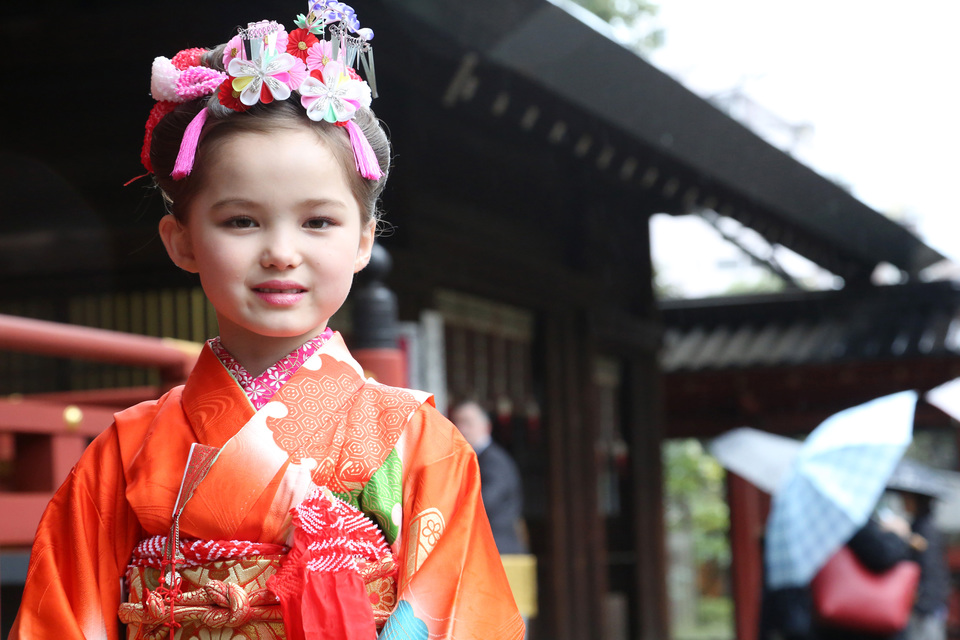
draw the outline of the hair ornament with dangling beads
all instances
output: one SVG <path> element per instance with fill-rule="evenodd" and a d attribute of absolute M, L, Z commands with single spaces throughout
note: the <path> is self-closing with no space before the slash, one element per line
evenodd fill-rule
<path fill-rule="evenodd" d="M 203 65 L 201 59 L 206 49 L 181 50 L 172 60 L 162 57 L 155 58 L 152 70 L 151 94 L 157 102 L 147 122 L 142 160 L 148 171 L 153 171 L 149 158 L 152 130 L 160 120 L 180 103 L 206 96 L 231 110 L 242 113 L 258 104 L 290 99 L 295 91 L 310 120 L 324 121 L 347 129 L 357 169 L 364 178 L 378 181 L 383 175 L 375 154 L 361 129 L 352 119 L 360 108 L 368 108 L 376 94 L 376 85 L 372 46 L 373 30 L 360 27 L 354 10 L 347 4 L 330 0 L 308 2 L 308 13 L 299 15 L 295 21 L 298 28 L 289 33 L 276 21 L 262 21 L 249 24 L 228 42 L 223 54 L 225 73 Z M 201 132 L 209 114 L 208 106 L 203 106 L 185 129 L 171 177 L 179 181 L 192 172 Z M 355 70 L 362 67 L 367 82 Z"/>

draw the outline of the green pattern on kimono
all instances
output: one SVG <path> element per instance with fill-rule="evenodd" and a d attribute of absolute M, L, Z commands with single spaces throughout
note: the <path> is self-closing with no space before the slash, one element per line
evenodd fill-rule
<path fill-rule="evenodd" d="M 392 544 L 397 539 L 400 529 L 400 516 L 402 512 L 402 462 L 395 448 L 387 457 L 383 464 L 371 477 L 359 494 L 359 508 L 366 514 L 374 518 L 381 529 L 388 544 Z M 393 521 L 395 513 L 398 521 Z"/>
<path fill-rule="evenodd" d="M 359 496 L 362 490 L 363 489 L 358 488 L 345 492 L 330 492 L 336 497 L 346 503 L 360 510 L 359 501 Z"/>

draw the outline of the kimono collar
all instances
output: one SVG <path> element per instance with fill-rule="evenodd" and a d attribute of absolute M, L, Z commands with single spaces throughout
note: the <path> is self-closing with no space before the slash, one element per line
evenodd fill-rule
<path fill-rule="evenodd" d="M 333 333 L 332 329 L 326 328 L 323 333 L 309 340 L 270 367 L 258 376 L 254 377 L 223 347 L 219 337 L 207 341 L 210 348 L 241 388 L 256 410 L 261 409 L 290 378 L 310 356 L 332 337 Z"/>

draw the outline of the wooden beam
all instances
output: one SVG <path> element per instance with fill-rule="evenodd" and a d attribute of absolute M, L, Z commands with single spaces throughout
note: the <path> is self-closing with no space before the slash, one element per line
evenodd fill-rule
<path fill-rule="evenodd" d="M 631 475 L 633 485 L 637 559 L 636 581 L 639 609 L 637 616 L 640 624 L 638 640 L 659 640 L 669 637 L 669 628 L 666 586 L 666 552 L 663 504 L 662 456 L 663 428 L 660 398 L 660 377 L 655 352 L 632 356 L 628 362 L 625 390 L 628 400 L 628 414 Z"/>
<path fill-rule="evenodd" d="M 712 437 L 732 428 L 749 426 L 787 435 L 808 432 L 833 413 L 884 395 L 908 389 L 927 390 L 960 375 L 960 357 L 937 357 L 865 362 L 855 361 L 785 367 L 766 367 L 669 373 L 664 376 L 665 421 L 667 437 Z"/>
<path fill-rule="evenodd" d="M 557 311 L 547 316 L 544 331 L 546 399 L 543 430 L 547 439 L 550 512 L 548 553 L 544 563 L 542 607 L 543 636 L 562 640 L 595 637 L 603 619 L 607 588 L 606 537 L 598 505 L 596 448 L 597 436 L 596 404 L 592 399 L 594 349 L 583 334 L 582 324 L 573 313 Z"/>
<path fill-rule="evenodd" d="M 653 352 L 658 350 L 662 340 L 663 326 L 659 321 L 640 318 L 628 314 L 617 308 L 607 308 L 605 309 L 595 309 L 589 316 L 589 325 L 602 343 L 611 345 L 618 349 L 631 349 L 646 352 Z"/>
<path fill-rule="evenodd" d="M 567 480 L 567 498 L 570 503 L 566 525 L 575 534 L 568 539 L 568 560 L 570 569 L 571 605 L 573 615 L 571 633 L 574 638 L 587 638 L 594 628 L 594 622 L 601 610 L 593 604 L 598 595 L 590 578 L 593 558 L 589 545 L 596 512 L 588 508 L 590 494 L 595 493 L 596 481 L 591 483 L 585 458 L 592 448 L 584 448 L 585 417 L 582 394 L 584 387 L 589 381 L 589 368 L 581 368 L 578 356 L 579 346 L 576 342 L 576 325 L 568 315 L 563 314 L 559 323 L 562 362 L 559 373 L 563 390 L 563 397 L 559 406 L 564 440 Z"/>
<path fill-rule="evenodd" d="M 549 544 L 547 556 L 542 564 L 543 572 L 540 621 L 543 626 L 541 631 L 544 636 L 561 640 L 571 640 L 575 615 L 572 606 L 571 577 L 569 549 L 572 529 L 568 529 L 571 483 L 569 476 L 567 450 L 563 425 L 565 391 L 562 376 L 563 347 L 562 328 L 554 318 L 548 318 L 545 323 L 544 339 L 545 355 L 545 405 L 543 415 L 543 431 L 546 437 L 549 460 L 548 470 L 549 520 L 548 528 Z"/>
<path fill-rule="evenodd" d="M 727 472 L 727 492 L 730 514 L 731 578 L 735 609 L 734 614 L 737 640 L 756 640 L 759 632 L 763 578 L 763 556 L 761 542 L 769 506 L 769 497 L 740 476 Z"/>

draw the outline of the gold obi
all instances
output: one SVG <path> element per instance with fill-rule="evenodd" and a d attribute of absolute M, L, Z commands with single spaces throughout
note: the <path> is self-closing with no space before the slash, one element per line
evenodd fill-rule
<path fill-rule="evenodd" d="M 150 566 L 130 566 L 127 571 L 128 601 L 120 606 L 119 619 L 127 625 L 127 640 L 168 640 L 172 623 L 176 640 L 230 640 L 234 639 L 281 640 L 286 639 L 278 600 L 266 587 L 266 580 L 278 570 L 283 555 L 254 555 L 213 561 L 195 566 L 179 567 L 180 588 L 171 610 L 163 597 L 154 591 L 160 587 L 161 570 Z"/>
<path fill-rule="evenodd" d="M 285 553 L 244 556 L 178 565 L 177 572 L 180 577 L 179 591 L 171 609 L 164 597 L 155 591 L 161 586 L 161 570 L 150 562 L 129 565 L 126 576 L 129 592 L 128 601 L 120 606 L 119 618 L 127 627 L 127 640 L 168 640 L 172 624 L 175 640 L 286 640 L 278 598 L 267 588 L 267 580 L 278 571 Z M 397 604 L 396 568 L 390 555 L 380 561 L 363 565 L 360 572 L 372 609 L 377 630 L 381 629 Z"/>

